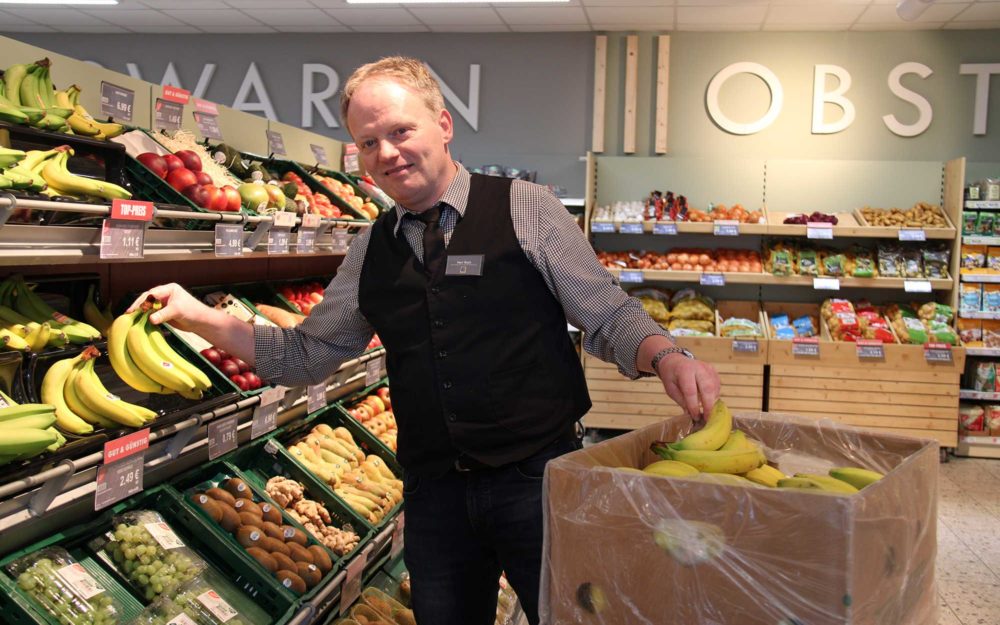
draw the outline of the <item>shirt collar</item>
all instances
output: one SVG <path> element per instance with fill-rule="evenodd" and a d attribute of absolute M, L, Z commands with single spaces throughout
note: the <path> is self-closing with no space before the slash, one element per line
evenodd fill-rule
<path fill-rule="evenodd" d="M 471 180 L 471 175 L 461 164 L 456 162 L 457 170 L 456 174 L 446 190 L 437 203 L 449 206 L 458 212 L 460 218 L 464 217 L 467 206 Z M 406 209 L 397 202 L 395 208 L 397 219 L 393 234 L 397 237 L 405 215 L 415 213 Z"/>

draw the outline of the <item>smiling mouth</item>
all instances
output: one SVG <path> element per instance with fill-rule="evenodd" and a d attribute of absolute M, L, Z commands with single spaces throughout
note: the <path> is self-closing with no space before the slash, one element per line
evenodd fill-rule
<path fill-rule="evenodd" d="M 407 164 L 402 166 L 396 167 L 385 171 L 384 175 L 389 176 L 397 174 L 402 172 L 412 167 L 412 164 Z"/>

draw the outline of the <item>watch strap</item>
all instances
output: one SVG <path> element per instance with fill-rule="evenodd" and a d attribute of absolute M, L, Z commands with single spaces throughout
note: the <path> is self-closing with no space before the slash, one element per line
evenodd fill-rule
<path fill-rule="evenodd" d="M 679 353 L 690 359 L 695 359 L 692 353 L 685 349 L 677 346 L 672 346 L 660 350 L 660 351 L 655 354 L 651 361 L 651 367 L 654 374 L 658 372 L 657 368 L 660 361 L 669 354 L 675 353 Z"/>

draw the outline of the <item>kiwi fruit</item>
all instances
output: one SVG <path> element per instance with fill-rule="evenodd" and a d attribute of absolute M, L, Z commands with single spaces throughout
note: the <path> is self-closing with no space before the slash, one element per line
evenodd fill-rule
<path fill-rule="evenodd" d="M 204 494 L 196 494 L 192 497 L 192 501 L 204 511 L 210 518 L 217 523 L 221 522 L 223 515 L 222 507 L 214 500 L 210 497 Z"/>
<path fill-rule="evenodd" d="M 286 543 L 291 542 L 304 546 L 308 546 L 308 538 L 304 532 L 290 525 L 285 525 L 281 527 L 282 533 L 281 537 Z"/>
<path fill-rule="evenodd" d="M 307 564 L 314 564 L 314 560 L 311 552 L 306 548 L 294 542 L 287 542 L 286 545 L 290 552 L 290 557 L 297 562 L 303 562 Z"/>
<path fill-rule="evenodd" d="M 297 565 L 291 558 L 284 554 L 279 552 L 270 552 L 269 555 L 278 563 L 278 570 L 297 570 Z"/>
<path fill-rule="evenodd" d="M 262 518 L 249 512 L 239 512 L 238 515 L 241 525 L 248 526 L 254 526 L 259 528 L 262 524 Z"/>
<path fill-rule="evenodd" d="M 259 506 L 263 519 L 272 523 L 279 525 L 281 525 L 283 521 L 281 513 L 277 508 L 268 503 L 264 503 Z"/>
<path fill-rule="evenodd" d="M 267 536 L 280 540 L 284 541 L 283 533 L 281 527 L 271 522 L 263 521 L 261 526 Z"/>
<path fill-rule="evenodd" d="M 220 488 L 214 487 L 205 491 L 205 494 L 216 500 L 224 502 L 231 506 L 234 506 L 236 501 L 234 497 L 228 492 Z"/>
<path fill-rule="evenodd" d="M 232 507 L 222 502 L 216 502 L 217 507 L 221 510 L 222 516 L 220 524 L 227 532 L 232 533 L 236 531 L 241 525 L 241 521 L 239 516 Z"/>
<path fill-rule="evenodd" d="M 324 548 L 318 545 L 312 545 L 307 548 L 312 555 L 314 564 L 320 569 L 321 573 L 325 575 L 327 573 L 332 569 L 333 564 L 331 559 Z"/>
<path fill-rule="evenodd" d="M 300 562 L 297 565 L 297 573 L 305 582 L 308 587 L 311 588 L 315 586 L 320 582 L 322 575 L 320 569 L 313 564 L 308 564 Z"/>
<path fill-rule="evenodd" d="M 261 532 L 262 536 L 260 540 L 264 543 L 261 546 L 270 552 L 280 552 L 287 556 L 291 557 L 290 551 L 287 545 L 282 541 L 268 537 Z"/>
<path fill-rule="evenodd" d="M 247 553 L 260 563 L 269 572 L 273 574 L 278 570 L 278 563 L 268 552 L 258 547 L 250 547 L 246 549 Z"/>
<path fill-rule="evenodd" d="M 257 547 L 266 548 L 264 541 L 269 540 L 258 527 L 251 526 L 241 526 L 236 533 L 237 542 L 245 548 L 252 547 Z"/>
<path fill-rule="evenodd" d="M 244 498 L 236 499 L 234 507 L 237 512 L 246 512 L 254 515 L 259 518 L 262 517 L 261 507 L 250 499 Z"/>
<path fill-rule="evenodd" d="M 280 583 L 294 592 L 300 594 L 306 592 L 307 588 L 303 579 L 295 572 L 288 570 L 279 570 L 275 575 Z"/>
<path fill-rule="evenodd" d="M 242 479 L 235 477 L 231 477 L 219 484 L 223 489 L 232 494 L 234 498 L 249 498 L 251 492 L 250 487 Z"/>

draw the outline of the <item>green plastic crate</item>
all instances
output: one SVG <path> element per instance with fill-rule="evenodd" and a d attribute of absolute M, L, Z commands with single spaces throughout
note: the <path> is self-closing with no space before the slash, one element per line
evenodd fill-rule
<path fill-rule="evenodd" d="M 321 193 L 329 198 L 333 205 L 365 222 L 370 223 L 367 218 L 337 196 L 314 178 L 296 162 L 275 158 L 270 158 L 250 153 L 241 153 L 245 160 L 260 162 L 268 170 L 281 177 L 290 171 L 298 175 L 311 191 Z"/>

